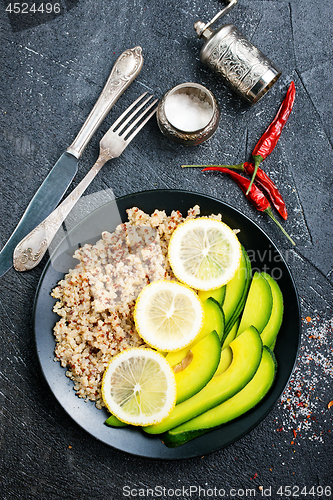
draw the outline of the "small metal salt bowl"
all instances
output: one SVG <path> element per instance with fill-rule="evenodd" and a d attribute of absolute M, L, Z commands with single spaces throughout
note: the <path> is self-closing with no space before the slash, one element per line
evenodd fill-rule
<path fill-rule="evenodd" d="M 212 92 L 200 84 L 194 83 L 183 83 L 171 89 L 165 93 L 159 103 L 156 116 L 158 125 L 162 133 L 168 138 L 174 142 L 184 145 L 189 146 L 199 145 L 211 137 L 217 129 L 220 118 L 220 111 L 218 103 Z M 195 126 L 184 127 L 180 127 L 177 122 L 168 110 L 168 105 L 174 96 L 181 98 L 182 95 L 188 100 L 189 97 L 198 100 L 208 109 L 210 109 L 209 116 L 203 126 L 197 129 Z"/>
<path fill-rule="evenodd" d="M 203 63 L 218 74 L 226 84 L 246 101 L 251 104 L 258 102 L 266 93 L 281 75 L 281 70 L 257 48 L 245 38 L 243 34 L 233 24 L 227 24 L 220 27 L 213 31 L 211 28 L 214 23 L 224 15 L 236 4 L 238 0 L 225 0 L 228 4 L 225 8 L 218 13 L 211 21 L 205 24 L 201 21 L 197 21 L 193 26 L 199 38 L 203 39 L 205 43 L 202 48 L 200 54 L 200 58 Z"/>

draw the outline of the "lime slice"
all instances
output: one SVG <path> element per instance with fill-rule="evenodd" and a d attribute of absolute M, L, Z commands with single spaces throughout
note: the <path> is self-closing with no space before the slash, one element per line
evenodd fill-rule
<path fill-rule="evenodd" d="M 107 409 L 120 420 L 128 424 L 139 426 L 151 425 L 160 422 L 169 415 L 175 405 L 176 399 L 176 383 L 174 373 L 170 365 L 162 355 L 150 349 L 142 348 L 132 348 L 123 351 L 112 359 L 103 375 L 102 388 L 102 396 Z"/>
<path fill-rule="evenodd" d="M 140 336 L 144 339 L 146 343 L 160 351 L 173 351 L 181 349 L 191 343 L 198 334 L 201 328 L 203 320 L 203 309 L 202 304 L 196 292 L 184 285 L 175 281 L 162 280 L 158 280 L 144 287 L 137 299 L 134 312 L 135 325 Z"/>
<path fill-rule="evenodd" d="M 240 265 L 241 257 L 241 246 L 237 237 L 231 228 L 227 225 L 219 220 L 200 217 L 200 218 L 188 220 L 178 226 L 172 235 L 168 249 L 168 256 L 171 267 L 177 279 L 191 287 L 200 290 L 212 290 L 220 287 L 227 283 L 234 275 Z"/>

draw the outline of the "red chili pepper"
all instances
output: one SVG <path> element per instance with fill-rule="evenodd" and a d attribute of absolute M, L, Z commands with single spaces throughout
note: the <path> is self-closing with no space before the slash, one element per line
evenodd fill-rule
<path fill-rule="evenodd" d="M 286 220 L 288 216 L 286 206 L 281 194 L 272 179 L 259 167 L 257 173 L 255 181 L 265 191 L 269 197 L 272 203 L 281 216 Z M 245 162 L 240 164 L 234 165 L 183 165 L 183 167 L 216 167 L 229 168 L 239 170 L 247 173 L 250 177 L 253 173 L 255 168 L 253 163 Z"/>
<path fill-rule="evenodd" d="M 288 216 L 287 209 L 284 201 L 282 196 L 277 187 L 271 178 L 259 167 L 257 171 L 256 177 L 256 181 L 259 186 L 268 194 L 272 203 L 283 219 L 286 220 Z M 250 176 L 254 174 L 255 167 L 253 163 L 245 162 L 244 167 L 245 172 Z"/>
<path fill-rule="evenodd" d="M 277 187 L 271 178 L 259 167 L 258 168 L 255 179 L 256 183 L 264 190 L 269 197 L 273 205 L 285 221 L 287 219 L 288 215 L 286 206 L 282 196 Z M 235 165 L 225 166 L 226 167 L 244 171 L 250 176 L 254 174 L 255 167 L 253 163 L 245 162 L 239 165 Z"/>
<path fill-rule="evenodd" d="M 268 215 L 278 226 L 283 233 L 289 240 L 294 246 L 295 243 L 288 234 L 278 221 L 274 216 L 272 211 L 271 206 L 268 200 L 262 191 L 255 185 L 250 186 L 250 180 L 236 172 L 225 167 L 207 167 L 201 171 L 217 171 L 228 174 L 237 184 L 241 189 L 249 201 L 254 205 L 257 210 L 262 212 Z"/>
<path fill-rule="evenodd" d="M 295 98 L 296 91 L 294 82 L 292 81 L 289 86 L 287 93 L 274 119 L 259 140 L 252 153 L 252 156 L 254 160 L 254 170 L 249 187 L 250 190 L 258 169 L 260 164 L 274 149 L 281 135 L 282 130 L 286 123 L 292 110 Z"/>

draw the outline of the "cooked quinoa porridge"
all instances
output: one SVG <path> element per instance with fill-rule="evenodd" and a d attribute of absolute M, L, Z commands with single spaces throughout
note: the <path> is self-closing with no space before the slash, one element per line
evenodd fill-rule
<path fill-rule="evenodd" d="M 75 268 L 70 270 L 53 290 L 51 294 L 57 301 L 53 309 L 60 317 L 53 330 L 56 342 L 55 359 L 67 368 L 66 375 L 73 380 L 76 393 L 79 397 L 94 401 L 98 409 L 104 406 L 101 394 L 101 384 L 104 371 L 112 357 L 126 348 L 144 345 L 135 328 L 133 313 L 136 298 L 144 286 L 150 282 L 160 278 L 174 279 L 167 257 L 169 240 L 176 227 L 184 220 L 197 217 L 200 213 L 200 206 L 194 206 L 184 218 L 179 211 L 173 211 L 169 217 L 164 211 L 156 210 L 150 215 L 135 207 L 127 210 L 128 221 L 118 226 L 113 233 L 103 232 L 102 237 L 95 245 L 87 244 L 75 252 L 74 256 L 79 262 Z M 221 220 L 221 214 L 209 216 Z"/>

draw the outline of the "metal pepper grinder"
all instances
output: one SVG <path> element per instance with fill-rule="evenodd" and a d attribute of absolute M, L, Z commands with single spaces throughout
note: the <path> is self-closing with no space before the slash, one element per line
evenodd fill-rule
<path fill-rule="evenodd" d="M 203 39 L 205 43 L 202 48 L 200 54 L 200 58 L 202 62 L 218 74 L 226 84 L 246 101 L 252 104 L 256 103 L 278 79 L 282 73 L 280 69 L 249 41 L 241 33 L 233 24 L 227 24 L 220 27 L 214 31 L 211 29 L 212 25 L 224 15 L 228 13 L 238 0 L 226 0 L 229 4 L 215 16 L 211 21 L 206 24 L 201 21 L 197 21 L 193 26 L 199 38 Z"/>

